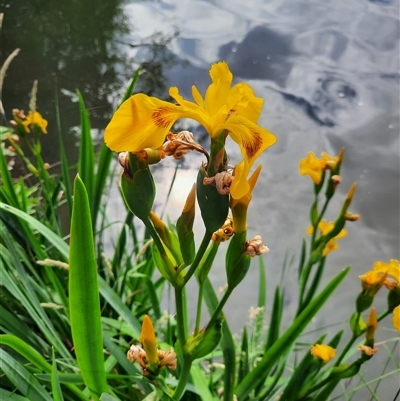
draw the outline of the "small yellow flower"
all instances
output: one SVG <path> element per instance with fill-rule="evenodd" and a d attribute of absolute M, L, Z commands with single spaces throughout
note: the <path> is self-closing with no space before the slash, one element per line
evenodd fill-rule
<path fill-rule="evenodd" d="M 359 276 L 362 285 L 363 291 L 367 292 L 369 297 L 370 296 L 374 296 L 384 284 L 387 277 L 387 271 L 385 272 L 381 272 L 373 270 L 370 270 L 364 274 Z"/>
<path fill-rule="evenodd" d="M 48 121 L 43 118 L 39 112 L 35 111 L 29 111 L 28 115 L 25 120 L 21 121 L 24 127 L 26 132 L 29 133 L 30 131 L 29 126 L 31 125 L 35 125 L 40 128 L 41 131 L 45 134 L 47 134 L 47 129 Z"/>
<path fill-rule="evenodd" d="M 340 239 L 346 236 L 348 232 L 344 229 L 342 229 L 337 236 L 336 236 L 330 240 L 328 242 L 323 251 L 323 256 L 325 256 L 331 252 L 331 251 L 339 249 L 339 247 L 337 243 L 336 244 L 336 240 Z M 318 225 L 318 228 L 323 236 L 329 233 L 334 227 L 334 222 L 327 223 L 325 220 L 321 220 Z M 307 230 L 307 235 L 312 235 L 313 233 L 313 228 L 311 225 Z"/>
<path fill-rule="evenodd" d="M 154 364 L 158 364 L 159 361 L 158 354 L 156 338 L 153 325 L 148 315 L 145 315 L 143 321 L 141 334 L 139 340 L 143 345 L 146 355 L 147 360 L 150 365 Z"/>
<path fill-rule="evenodd" d="M 395 308 L 394 307 L 392 321 L 393 322 L 393 326 L 396 330 L 400 332 L 400 305 Z"/>
<path fill-rule="evenodd" d="M 387 276 L 388 275 L 394 278 L 397 282 L 397 286 L 399 286 L 400 284 L 400 264 L 398 260 L 392 259 L 391 259 L 389 263 L 385 263 L 381 261 L 378 261 L 374 263 L 373 267 L 373 271 L 377 272 L 378 273 L 383 273 L 387 272 Z"/>
<path fill-rule="evenodd" d="M 321 182 L 323 171 L 331 167 L 337 163 L 340 159 L 339 155 L 334 157 L 328 155 L 327 153 L 323 152 L 321 159 L 317 159 L 313 152 L 309 152 L 308 157 L 301 160 L 300 163 L 300 174 L 303 175 L 309 174 L 314 183 L 318 185 Z"/>
<path fill-rule="evenodd" d="M 104 139 L 109 148 L 117 152 L 127 151 L 132 152 L 138 152 L 145 148 L 158 148 L 163 145 L 165 138 L 175 121 L 181 118 L 189 118 L 197 121 L 204 126 L 211 139 L 217 136 L 224 130 L 239 146 L 243 159 L 235 168 L 235 174 L 230 192 L 232 197 L 236 199 L 240 198 L 248 192 L 249 188 L 246 179 L 251 167 L 260 154 L 267 148 L 276 142 L 276 137 L 270 132 L 257 124 L 263 104 L 263 99 L 256 97 L 250 86 L 244 83 L 239 83 L 231 87 L 233 76 L 226 62 L 220 62 L 212 65 L 210 71 L 211 82 L 203 97 L 195 86 L 191 86 L 194 102 L 185 100 L 179 93 L 178 87 L 171 87 L 169 93 L 176 103 L 174 104 L 142 94 L 135 94 L 121 105 L 106 128 Z"/>
<path fill-rule="evenodd" d="M 336 356 L 336 350 L 329 346 L 324 344 L 316 344 L 311 347 L 311 354 L 315 357 L 322 359 L 323 363 L 326 363 Z"/>

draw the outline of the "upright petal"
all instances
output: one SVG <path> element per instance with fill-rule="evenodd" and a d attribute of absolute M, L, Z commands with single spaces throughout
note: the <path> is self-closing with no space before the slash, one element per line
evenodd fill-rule
<path fill-rule="evenodd" d="M 123 103 L 115 113 L 112 119 L 105 130 L 104 138 L 107 145 L 111 150 L 118 152 L 126 151 L 133 152 L 138 152 L 146 148 L 159 148 L 163 143 L 166 135 L 176 120 L 182 117 L 182 110 L 179 106 L 142 94 L 135 94 Z"/>
<path fill-rule="evenodd" d="M 206 91 L 205 95 L 204 104 L 206 112 L 211 116 L 217 114 L 222 107 L 226 107 L 226 99 L 228 98 L 231 87 L 233 76 L 226 62 L 220 62 L 212 65 L 210 71 L 210 75 L 212 82 Z"/>

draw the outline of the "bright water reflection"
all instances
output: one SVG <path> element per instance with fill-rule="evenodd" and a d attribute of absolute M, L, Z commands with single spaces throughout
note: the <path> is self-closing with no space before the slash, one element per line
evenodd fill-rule
<path fill-rule="evenodd" d="M 278 136 L 278 143 L 266 151 L 259 160 L 264 166 L 251 206 L 249 229 L 250 234 L 261 233 L 272 251 L 264 258 L 268 269 L 269 300 L 271 301 L 275 285 L 280 283 L 284 254 L 299 256 L 300 242 L 308 225 L 308 212 L 313 198 L 311 180 L 298 174 L 298 162 L 310 151 L 337 154 L 341 147 L 347 148 L 342 173 L 343 181 L 328 218 L 333 218 L 353 180 L 359 183 L 351 212 L 361 213 L 361 220 L 347 225 L 349 235 L 340 243 L 340 251 L 331 254 L 328 263 L 326 281 L 347 265 L 353 266 L 351 273 L 335 297 L 335 304 L 325 309 L 314 322 L 315 327 L 327 326 L 348 318 L 353 308 L 355 296 L 360 289 L 358 275 L 371 268 L 375 261 L 399 257 L 399 6 L 398 1 L 301 1 L 295 0 L 249 1 L 229 0 L 211 1 L 169 0 L 146 3 L 131 2 L 127 7 L 128 14 L 138 27 L 132 38 L 158 30 L 169 33 L 174 25 L 179 26 L 180 34 L 169 46 L 179 58 L 188 62 L 184 67 L 176 66 L 169 71 L 170 84 L 179 87 L 183 96 L 190 99 L 192 83 L 203 91 L 209 83 L 208 71 L 210 64 L 221 59 L 228 62 L 236 81 L 247 81 L 266 102 L 260 122 Z M 255 266 L 227 305 L 228 319 L 237 330 L 247 318 L 249 306 L 256 306 L 258 273 Z M 190 173 L 195 176 L 199 160 L 191 162 L 186 156 L 186 170 L 177 174 L 177 203 L 170 201 L 167 211 L 174 215 L 188 186 L 184 183 Z M 296 303 L 297 258 L 284 282 L 286 301 L 285 314 L 290 315 Z M 226 281 L 223 260 L 211 273 L 217 285 L 223 286 Z M 238 156 L 236 147 L 231 147 L 230 155 L 234 162 Z M 383 295 L 376 306 L 383 309 L 386 302 Z M 163 172 L 159 179 L 169 185 Z M 380 326 L 391 327 L 389 319 Z M 195 133 L 202 132 L 194 126 Z M 381 331 L 382 340 L 386 335 Z"/>

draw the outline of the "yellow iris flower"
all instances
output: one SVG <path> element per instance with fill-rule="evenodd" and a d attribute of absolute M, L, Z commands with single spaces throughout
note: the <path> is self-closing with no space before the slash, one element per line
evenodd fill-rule
<path fill-rule="evenodd" d="M 328 242 L 323 251 L 323 256 L 325 256 L 331 252 L 331 251 L 339 249 L 339 247 L 337 243 L 336 244 L 336 240 L 340 239 L 346 236 L 348 232 L 344 229 L 342 229 L 337 236 L 336 236 L 330 240 Z M 329 233 L 334 227 L 334 223 L 333 222 L 327 223 L 323 218 L 318 225 L 318 229 L 320 230 L 322 235 L 325 235 Z M 307 235 L 312 235 L 313 233 L 313 228 L 311 225 L 307 230 Z"/>
<path fill-rule="evenodd" d="M 235 168 L 234 178 L 231 187 L 231 196 L 237 200 L 249 192 L 249 185 L 246 178 L 254 162 L 263 151 L 276 142 L 276 137 L 270 132 L 257 124 L 263 104 L 263 99 L 256 97 L 250 86 L 244 83 L 239 83 L 231 87 L 233 76 L 226 62 L 220 62 L 212 65 L 210 71 L 211 83 L 207 89 L 204 98 L 195 86 L 191 86 L 194 102 L 185 100 L 179 93 L 178 87 L 170 87 L 169 94 L 177 103 L 174 104 L 142 94 L 135 94 L 121 105 L 106 128 L 105 133 L 105 142 L 110 149 L 117 152 L 127 151 L 132 152 L 138 152 L 146 148 L 159 148 L 163 143 L 167 134 L 176 120 L 183 118 L 193 119 L 202 124 L 212 139 L 217 136 L 224 130 L 239 145 L 243 159 Z"/>
<path fill-rule="evenodd" d="M 373 271 L 379 273 L 386 273 L 387 271 L 387 275 L 392 276 L 397 282 L 398 287 L 400 284 L 400 264 L 398 260 L 392 259 L 391 259 L 389 263 L 385 263 L 381 261 L 375 262 L 373 266 Z"/>
<path fill-rule="evenodd" d="M 308 157 L 301 160 L 300 163 L 300 174 L 303 175 L 309 174 L 314 183 L 318 185 L 321 182 L 323 171 L 326 170 L 329 163 L 337 163 L 341 158 L 338 156 L 333 157 L 322 151 L 322 155 L 321 159 L 316 158 L 313 152 L 309 152 Z"/>
<path fill-rule="evenodd" d="M 39 112 L 35 111 L 29 111 L 29 112 L 25 120 L 21 121 L 24 127 L 26 132 L 29 133 L 30 131 L 29 126 L 31 125 L 35 125 L 39 127 L 41 131 L 45 134 L 47 134 L 47 129 L 48 121 L 43 118 Z"/>
<path fill-rule="evenodd" d="M 322 359 L 323 363 L 326 363 L 336 356 L 336 350 L 331 347 L 327 345 L 323 344 L 316 344 L 311 347 L 311 354 L 315 357 Z"/>

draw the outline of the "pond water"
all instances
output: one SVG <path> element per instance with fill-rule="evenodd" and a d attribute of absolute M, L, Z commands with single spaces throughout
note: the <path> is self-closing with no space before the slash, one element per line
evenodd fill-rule
<path fill-rule="evenodd" d="M 4 1 L 0 7 L 5 14 L 3 26 L 3 59 L 16 47 L 22 48 L 6 76 L 3 92 L 3 103 L 8 114 L 13 107 L 26 108 L 33 79 L 39 79 L 38 107 L 54 128 L 54 92 L 58 87 L 64 137 L 72 161 L 79 116 L 74 90 L 80 88 L 90 110 L 95 135 L 99 138 L 119 99 L 126 80 L 139 63 L 146 62 L 139 89 L 166 98 L 169 85 L 178 86 L 183 96 L 191 100 L 191 85 L 195 84 L 202 93 L 209 83 L 208 71 L 211 63 L 221 60 L 228 62 L 236 81 L 248 82 L 265 101 L 260 124 L 274 132 L 279 141 L 258 159 L 264 167 L 250 208 L 249 235 L 261 234 L 271 251 L 265 258 L 268 275 L 268 300 L 272 299 L 274 288 L 280 281 L 285 254 L 295 260 L 284 280 L 286 315 L 290 318 L 296 303 L 297 263 L 302 239 L 308 226 L 308 215 L 313 196 L 311 180 L 298 174 L 298 163 L 308 152 L 336 154 L 345 146 L 346 152 L 341 174 L 343 182 L 339 187 L 327 217 L 333 220 L 351 184 L 356 180 L 359 185 L 350 211 L 361 214 L 361 220 L 347 225 L 348 236 L 339 242 L 340 250 L 332 253 L 327 262 L 325 282 L 347 266 L 352 266 L 352 270 L 334 298 L 334 305 L 324 308 L 313 323 L 315 328 L 329 325 L 348 319 L 360 288 L 358 276 L 371 268 L 374 262 L 380 260 L 399 259 L 399 192 L 399 2 L 395 0 L 338 0 L 304 1 L 296 0 L 246 1 L 233 0 L 197 1 L 190 0 L 128 1 L 73 1 L 55 6 L 51 1 Z M 227 306 L 228 319 L 238 331 L 247 320 L 250 306 L 257 306 L 258 264 L 254 266 Z M 166 212 L 173 217 L 177 215 L 202 158 L 189 154 L 182 163 Z M 173 162 L 168 162 L 155 172 L 159 185 L 168 188 L 175 166 Z M 218 288 L 226 282 L 222 259 L 212 271 L 212 278 Z M 49 162 L 56 162 L 54 137 L 48 135 L 44 146 Z M 396 336 L 388 318 L 381 326 L 379 341 Z M 116 191 L 109 210 L 123 217 L 123 209 Z M 182 125 L 198 135 L 204 134 L 194 122 L 183 121 Z M 231 144 L 229 154 L 233 162 L 239 158 L 238 148 Z M 376 307 L 381 311 L 385 306 L 385 296 L 381 293 Z M 165 197 L 161 190 L 157 202 L 162 204 Z"/>

